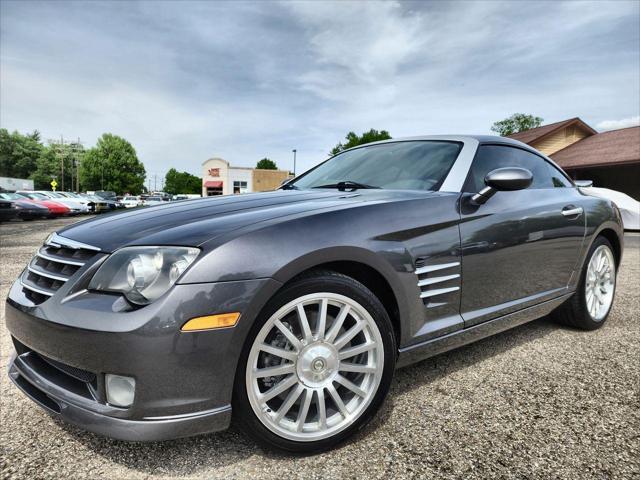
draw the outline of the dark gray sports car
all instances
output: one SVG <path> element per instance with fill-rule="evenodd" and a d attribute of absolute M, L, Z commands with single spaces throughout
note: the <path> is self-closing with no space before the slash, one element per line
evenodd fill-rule
<path fill-rule="evenodd" d="M 246 432 L 265 444 L 290 451 L 317 451 L 331 447 L 363 427 L 379 408 L 388 391 L 395 368 L 429 357 L 549 314 L 570 326 L 592 330 L 602 327 L 613 304 L 617 269 L 624 249 L 620 213 L 611 201 L 585 195 L 556 164 L 527 145 L 503 138 L 475 136 L 434 136 L 380 142 L 346 150 L 272 192 L 185 201 L 93 219 L 67 227 L 48 238 L 10 290 L 5 318 L 17 349 L 8 373 L 17 386 L 48 412 L 89 430 L 123 440 L 162 440 L 225 429 L 233 417 L 244 424 Z"/>

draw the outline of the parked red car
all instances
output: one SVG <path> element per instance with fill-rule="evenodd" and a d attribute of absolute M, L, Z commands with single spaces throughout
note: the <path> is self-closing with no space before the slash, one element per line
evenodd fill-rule
<path fill-rule="evenodd" d="M 22 193 L 20 194 L 16 193 L 2 192 L 0 196 L 7 200 L 19 200 L 34 203 L 48 208 L 49 212 L 49 217 L 63 216 L 69 214 L 70 210 L 67 206 L 49 199 L 43 195 L 35 193 Z"/>

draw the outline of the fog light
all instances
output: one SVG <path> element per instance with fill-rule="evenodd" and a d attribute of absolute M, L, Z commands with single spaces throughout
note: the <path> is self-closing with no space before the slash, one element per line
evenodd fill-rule
<path fill-rule="evenodd" d="M 110 374 L 106 374 L 106 394 L 108 403 L 115 406 L 124 407 L 128 407 L 132 405 L 135 393 L 135 378 Z"/>

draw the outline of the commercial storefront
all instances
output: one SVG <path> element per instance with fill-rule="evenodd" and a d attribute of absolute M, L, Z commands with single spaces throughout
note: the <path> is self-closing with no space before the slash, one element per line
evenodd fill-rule
<path fill-rule="evenodd" d="M 283 181 L 289 178 L 289 172 L 282 170 L 263 170 L 244 167 L 232 167 L 229 162 L 221 158 L 211 158 L 204 162 L 202 168 L 202 196 L 209 196 L 236 194 L 265 191 L 274 190 L 280 186 Z"/>

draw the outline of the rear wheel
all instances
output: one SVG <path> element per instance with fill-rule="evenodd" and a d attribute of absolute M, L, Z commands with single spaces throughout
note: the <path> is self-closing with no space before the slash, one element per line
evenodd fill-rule
<path fill-rule="evenodd" d="M 608 240 L 603 237 L 598 237 L 593 243 L 587 256 L 576 293 L 563 305 L 553 312 L 552 316 L 560 322 L 570 326 L 587 330 L 594 330 L 600 328 L 607 319 L 613 304 L 616 282 L 616 262 L 611 245 Z"/>
<path fill-rule="evenodd" d="M 247 425 L 247 432 L 268 446 L 295 452 L 314 452 L 332 447 L 365 425 L 377 411 L 388 391 L 395 363 L 395 340 L 388 315 L 378 299 L 362 284 L 346 276 L 333 272 L 320 272 L 295 281 L 272 299 L 256 324 L 245 347 L 236 378 L 234 412 Z"/>

